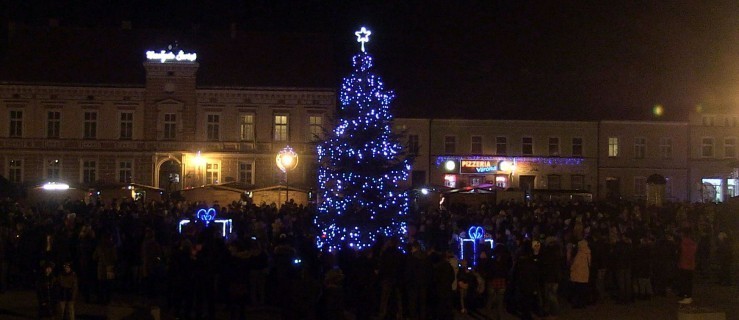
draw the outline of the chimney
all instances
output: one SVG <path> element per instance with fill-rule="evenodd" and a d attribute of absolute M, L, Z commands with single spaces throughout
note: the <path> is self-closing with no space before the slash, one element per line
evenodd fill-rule
<path fill-rule="evenodd" d="M 132 24 L 131 20 L 123 20 L 121 23 L 121 29 L 124 30 L 131 30 L 132 28 Z"/>

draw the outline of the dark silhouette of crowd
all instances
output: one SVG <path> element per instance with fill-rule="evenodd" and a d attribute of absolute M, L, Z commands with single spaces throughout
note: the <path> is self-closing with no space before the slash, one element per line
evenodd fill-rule
<path fill-rule="evenodd" d="M 629 305 L 659 295 L 673 294 L 681 303 L 691 303 L 693 277 L 713 277 L 722 284 L 732 285 L 733 248 L 730 227 L 736 224 L 728 204 L 669 203 L 659 208 L 629 203 L 537 202 L 505 202 L 472 207 L 456 204 L 446 208 L 415 208 L 409 217 L 407 238 L 385 238 L 369 250 L 355 251 L 347 244 L 341 251 L 330 253 L 316 251 L 313 219 L 316 208 L 288 202 L 281 206 L 251 203 L 248 199 L 214 207 L 219 218 L 233 220 L 233 232 L 224 238 L 217 223 L 206 224 L 192 217 L 198 209 L 208 207 L 203 203 L 180 201 L 72 201 L 24 204 L 6 198 L 0 205 L 0 290 L 36 288 L 40 318 L 60 312 L 74 313 L 74 300 L 102 304 L 115 303 L 115 295 L 132 295 L 180 319 L 212 319 L 224 314 L 233 319 L 245 319 L 252 309 L 276 310 L 286 319 L 343 319 L 349 314 L 358 319 L 452 319 L 455 313 L 481 314 L 498 319 L 507 312 L 523 319 L 560 316 L 570 308 L 583 308 L 606 301 Z M 461 260 L 461 242 L 470 226 L 481 226 L 493 246 L 481 241 L 473 255 L 468 246 Z M 181 219 L 192 219 L 179 232 Z"/>

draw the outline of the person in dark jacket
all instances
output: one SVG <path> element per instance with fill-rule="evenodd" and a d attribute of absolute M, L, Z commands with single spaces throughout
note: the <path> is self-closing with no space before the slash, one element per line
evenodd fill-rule
<path fill-rule="evenodd" d="M 618 302 L 624 304 L 633 302 L 632 272 L 631 269 L 632 267 L 633 251 L 630 237 L 623 235 L 614 245 L 612 254 L 614 259 L 613 263 L 616 274 L 618 290 Z"/>
<path fill-rule="evenodd" d="M 455 280 L 454 270 L 448 260 L 452 255 L 450 252 L 445 255 L 443 254 L 436 255 L 432 258 L 433 266 L 433 278 L 434 294 L 433 299 L 435 306 L 434 319 L 441 320 L 449 320 L 453 319 L 452 300 L 453 292 L 452 287 Z"/>
<path fill-rule="evenodd" d="M 557 316 L 560 310 L 559 303 L 558 292 L 559 284 L 562 279 L 563 274 L 562 270 L 565 263 L 561 247 L 555 237 L 551 237 L 546 239 L 544 248 L 542 254 L 540 271 L 544 286 L 544 290 L 542 294 L 542 312 L 546 315 L 553 316 Z"/>
<path fill-rule="evenodd" d="M 526 320 L 532 320 L 534 314 L 537 310 L 536 303 L 539 287 L 538 283 L 539 275 L 536 264 L 533 259 L 531 249 L 520 250 L 514 267 L 512 277 L 518 309 L 518 314 L 521 319 Z"/>
<path fill-rule="evenodd" d="M 73 270 L 70 262 L 64 263 L 62 272 L 59 274 L 58 279 L 59 292 L 58 313 L 59 319 L 64 319 L 75 320 L 75 302 L 78 292 L 78 281 L 77 276 Z"/>
<path fill-rule="evenodd" d="M 55 310 L 58 299 L 57 292 L 58 294 L 58 283 L 53 273 L 54 264 L 50 262 L 47 262 L 42 265 L 43 272 L 36 283 L 36 291 L 38 302 L 38 315 L 39 319 L 45 319 L 49 318 L 53 319 L 55 315 Z"/>
<path fill-rule="evenodd" d="M 404 257 L 398 246 L 398 239 L 391 238 L 385 245 L 380 256 L 380 261 L 378 273 L 381 284 L 381 295 L 379 317 L 381 320 L 390 315 L 389 304 L 392 298 L 395 305 L 395 312 L 402 315 L 402 297 L 400 293 L 400 278 L 403 274 L 403 265 Z"/>
<path fill-rule="evenodd" d="M 408 315 L 410 319 L 427 319 L 427 313 L 428 287 L 431 280 L 431 271 L 432 267 L 428 257 L 421 249 L 419 243 L 413 243 L 410 250 L 411 254 L 408 258 L 405 270 L 407 282 L 406 286 L 408 297 Z"/>
<path fill-rule="evenodd" d="M 720 232 L 718 236 L 717 252 L 716 253 L 719 263 L 719 282 L 720 284 L 729 286 L 732 285 L 732 275 L 733 253 L 732 244 L 728 236 L 725 232 Z"/>

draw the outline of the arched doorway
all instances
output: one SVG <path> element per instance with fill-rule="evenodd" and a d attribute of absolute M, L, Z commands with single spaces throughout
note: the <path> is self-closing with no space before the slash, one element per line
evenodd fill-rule
<path fill-rule="evenodd" d="M 172 192 L 176 191 L 181 190 L 181 173 L 182 171 L 181 164 L 175 160 L 171 159 L 173 160 L 168 160 L 160 164 L 159 173 L 159 187 L 167 192 Z"/>

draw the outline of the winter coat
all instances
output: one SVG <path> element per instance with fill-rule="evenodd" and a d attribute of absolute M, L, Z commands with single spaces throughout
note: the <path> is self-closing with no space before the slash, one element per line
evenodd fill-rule
<path fill-rule="evenodd" d="M 570 270 L 570 279 L 572 282 L 583 283 L 589 283 L 589 270 L 591 262 L 591 252 L 589 248 L 586 240 L 580 240 L 577 245 L 577 252 L 573 260 Z"/>
<path fill-rule="evenodd" d="M 697 249 L 697 245 L 692 239 L 688 237 L 684 237 L 680 242 L 678 264 L 678 268 L 682 270 L 695 270 L 696 266 L 696 262 L 695 258 Z"/>
<path fill-rule="evenodd" d="M 116 249 L 112 245 L 111 243 L 106 244 L 106 241 L 101 241 L 98 245 L 93 254 L 93 260 L 97 260 L 97 276 L 98 280 L 108 280 L 108 271 L 112 271 L 116 263 L 117 259 Z"/>
<path fill-rule="evenodd" d="M 66 273 L 62 272 L 58 277 L 59 287 L 59 301 L 75 301 L 77 296 L 78 290 L 78 281 L 77 276 L 74 272 Z"/>

